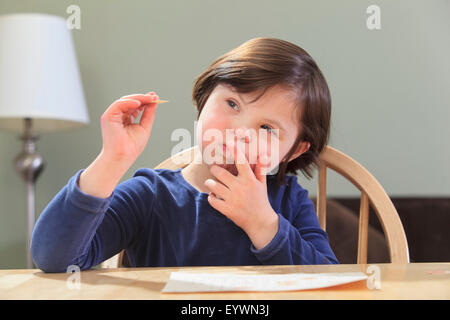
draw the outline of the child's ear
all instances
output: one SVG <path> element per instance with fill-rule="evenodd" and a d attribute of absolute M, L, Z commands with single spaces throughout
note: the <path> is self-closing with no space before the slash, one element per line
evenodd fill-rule
<path fill-rule="evenodd" d="M 301 141 L 297 148 L 295 153 L 290 157 L 289 161 L 290 161 L 298 157 L 304 153 L 309 150 L 310 146 L 310 143 L 306 141 L 303 141 L 302 143 Z"/>

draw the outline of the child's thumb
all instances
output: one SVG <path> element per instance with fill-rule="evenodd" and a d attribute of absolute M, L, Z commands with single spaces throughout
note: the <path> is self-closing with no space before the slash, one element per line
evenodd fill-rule
<path fill-rule="evenodd" d="M 144 106 L 144 111 L 141 117 L 140 122 L 141 126 L 149 133 L 151 132 L 152 127 L 155 117 L 155 113 L 157 108 L 157 104 L 150 104 Z"/>

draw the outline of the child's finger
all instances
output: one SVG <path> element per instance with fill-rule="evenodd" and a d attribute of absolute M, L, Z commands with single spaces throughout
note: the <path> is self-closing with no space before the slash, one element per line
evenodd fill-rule
<path fill-rule="evenodd" d="M 107 116 L 112 115 L 112 116 L 116 115 L 120 115 L 127 114 L 134 109 L 135 109 L 139 108 L 142 104 L 139 100 L 129 99 L 121 99 L 114 101 L 106 111 L 105 114 Z"/>
<path fill-rule="evenodd" d="M 227 197 L 230 191 L 226 186 L 221 183 L 216 181 L 212 179 L 207 179 L 204 184 L 212 191 L 216 196 L 217 197 L 223 200 L 225 200 Z"/>
<path fill-rule="evenodd" d="M 239 175 L 242 175 L 246 177 L 250 177 L 253 173 L 245 155 L 238 145 L 240 144 L 233 141 L 228 141 L 226 144 L 227 148 L 229 148 L 232 152 L 234 156 L 235 161 L 235 165 L 238 171 Z"/>
<path fill-rule="evenodd" d="M 255 175 L 258 180 L 259 181 L 265 185 L 266 185 L 266 181 L 267 169 L 268 169 L 266 164 L 267 162 L 267 158 L 269 158 L 265 155 L 261 155 L 263 156 L 258 156 L 258 158 L 255 170 Z"/>
<path fill-rule="evenodd" d="M 146 104 L 151 103 L 152 100 L 155 95 L 143 94 L 134 94 L 130 95 L 127 95 L 120 98 L 121 99 L 130 99 L 139 100 L 142 104 Z"/>
<path fill-rule="evenodd" d="M 110 106 L 105 113 L 106 116 L 116 116 L 126 114 L 128 114 L 133 111 L 137 108 L 150 103 L 154 100 L 159 99 L 156 95 L 147 95 L 138 94 L 134 95 L 125 96 L 113 102 Z"/>
<path fill-rule="evenodd" d="M 151 94 L 144 94 L 146 95 L 141 94 L 137 94 L 125 96 L 118 100 L 118 101 L 125 100 L 131 100 L 130 99 L 139 101 L 141 103 L 141 107 L 144 107 L 147 105 L 152 105 L 154 101 L 157 102 L 155 101 L 167 102 L 159 100 L 159 96 L 157 95 L 153 92 L 149 93 Z M 121 110 L 124 112 L 127 110 Z M 140 110 L 142 111 L 143 108 Z"/>
<path fill-rule="evenodd" d="M 227 216 L 227 207 L 225 201 L 220 199 L 212 192 L 210 192 L 208 197 L 207 199 L 211 206 L 215 209 L 220 212 L 225 216 Z"/>
<path fill-rule="evenodd" d="M 135 119 L 136 120 L 143 109 L 142 105 L 141 107 L 138 108 L 128 113 L 128 116 L 131 117 L 131 121 L 129 122 L 134 123 Z"/>
<path fill-rule="evenodd" d="M 142 115 L 140 123 L 146 130 L 151 131 L 151 129 L 154 119 L 154 112 L 155 114 L 157 104 L 155 103 L 151 103 L 151 101 L 155 101 L 159 99 L 158 95 L 154 94 L 152 94 L 150 99 L 150 103 L 142 105 L 139 109 L 139 112 L 144 111 Z"/>
<path fill-rule="evenodd" d="M 155 117 L 156 107 L 157 109 L 157 104 L 152 104 L 144 106 L 144 111 L 142 115 L 140 120 L 140 124 L 147 132 L 151 132 L 152 127 Z"/>
<path fill-rule="evenodd" d="M 261 161 L 261 165 L 263 165 L 265 167 L 269 167 L 270 165 L 270 160 L 269 151 L 262 151 L 258 156 L 259 161 Z"/>

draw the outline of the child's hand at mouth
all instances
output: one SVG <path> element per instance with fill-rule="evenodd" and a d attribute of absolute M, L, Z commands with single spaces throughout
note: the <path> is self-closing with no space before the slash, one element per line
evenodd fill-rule
<path fill-rule="evenodd" d="M 205 185 L 211 190 L 208 200 L 212 207 L 219 211 L 226 216 L 245 231 L 257 249 L 264 247 L 275 235 L 278 230 L 278 216 L 271 206 L 267 194 L 266 174 L 268 158 L 266 154 L 260 154 L 257 158 L 257 162 L 252 169 L 244 153 L 232 140 L 226 143 L 227 148 L 232 153 L 237 171 L 237 175 L 234 175 L 225 169 L 213 164 L 210 170 L 217 180 L 209 179 L 205 180 Z"/>
<path fill-rule="evenodd" d="M 265 168 L 268 173 L 271 164 L 270 161 L 270 151 L 264 143 L 258 145 L 258 139 L 255 137 L 249 138 L 249 135 L 242 130 L 238 129 L 236 131 L 235 141 L 228 142 L 228 144 L 233 143 L 243 152 L 250 167 L 256 177 L 256 170 L 259 157 L 262 159 L 263 168 Z M 234 159 L 234 152 L 232 148 L 227 148 L 227 143 L 223 143 L 219 148 L 222 155 L 222 160 L 225 160 L 227 162 L 214 163 L 227 170 L 234 175 L 238 175 L 238 171 Z M 250 135 L 254 134 L 252 131 Z"/>

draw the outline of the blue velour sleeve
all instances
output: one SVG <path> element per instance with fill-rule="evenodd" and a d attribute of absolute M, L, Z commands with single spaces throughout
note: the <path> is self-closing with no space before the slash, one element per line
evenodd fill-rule
<path fill-rule="evenodd" d="M 70 265 L 77 265 L 82 271 L 97 265 L 118 253 L 129 245 L 138 236 L 147 213 L 151 211 L 153 197 L 144 197 L 145 189 L 152 188 L 147 180 L 134 177 L 118 185 L 108 198 L 100 198 L 83 193 L 80 189 L 78 184 L 79 178 L 84 169 L 78 171 L 48 204 L 39 217 L 34 228 L 31 241 L 31 255 L 36 266 L 45 272 L 65 272 Z"/>

